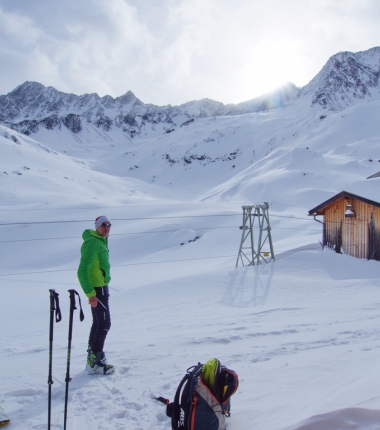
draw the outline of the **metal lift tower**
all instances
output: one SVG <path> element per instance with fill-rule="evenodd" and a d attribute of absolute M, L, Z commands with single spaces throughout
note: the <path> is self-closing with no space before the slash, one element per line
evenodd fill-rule
<path fill-rule="evenodd" d="M 268 263 L 272 260 L 275 261 L 275 257 L 273 247 L 269 217 L 269 205 L 266 201 L 263 205 L 243 206 L 243 225 L 239 228 L 242 230 L 242 234 L 239 252 L 236 264 L 237 268 L 240 260 L 242 265 L 259 265 L 263 262 Z M 257 246 L 255 249 L 254 232 L 255 219 L 258 221 L 259 233 Z M 263 251 L 264 245 L 269 246 L 270 251 Z"/>

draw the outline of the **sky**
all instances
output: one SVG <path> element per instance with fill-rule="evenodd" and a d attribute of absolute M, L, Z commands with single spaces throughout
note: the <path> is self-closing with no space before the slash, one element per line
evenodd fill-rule
<path fill-rule="evenodd" d="M 69 0 L 62 2 L 47 0 L 0 0 L 0 95 L 6 94 L 25 81 L 36 81 L 64 92 L 77 94 L 94 93 L 116 97 L 131 91 L 143 102 L 159 105 L 177 105 L 193 100 L 208 98 L 225 103 L 239 103 L 269 92 L 289 81 L 299 86 L 305 85 L 319 72 L 330 56 L 342 51 L 358 52 L 380 45 L 380 1 L 374 0 L 268 0 L 264 2 L 256 0 Z"/>

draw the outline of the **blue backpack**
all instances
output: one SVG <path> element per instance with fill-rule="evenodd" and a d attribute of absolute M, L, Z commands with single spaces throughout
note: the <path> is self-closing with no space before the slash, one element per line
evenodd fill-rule
<path fill-rule="evenodd" d="M 226 418 L 230 416 L 231 412 L 230 398 L 237 391 L 239 383 L 237 374 L 233 370 L 221 365 L 218 359 L 213 359 L 208 361 L 205 365 L 198 363 L 198 365 L 190 367 L 178 386 L 173 403 L 162 397 L 156 398 L 166 405 L 166 415 L 170 417 L 173 430 L 226 430 Z"/>

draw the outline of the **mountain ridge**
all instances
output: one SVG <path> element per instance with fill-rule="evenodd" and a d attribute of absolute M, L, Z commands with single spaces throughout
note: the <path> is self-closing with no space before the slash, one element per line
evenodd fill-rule
<path fill-rule="evenodd" d="M 239 115 L 267 111 L 284 106 L 304 97 L 309 98 L 310 107 L 320 105 L 324 109 L 334 111 L 343 110 L 366 97 L 379 98 L 380 56 L 380 47 L 375 47 L 368 50 L 355 53 L 346 51 L 335 54 L 330 58 L 321 70 L 308 84 L 300 89 L 290 82 L 276 90 L 250 100 L 236 104 L 226 104 L 206 98 L 187 102 L 178 106 L 159 106 L 143 103 L 131 90 L 115 98 L 108 95 L 101 97 L 95 93 L 79 95 L 60 92 L 53 87 L 46 87 L 40 83 L 27 81 L 6 95 L 0 96 L 0 121 L 3 125 L 27 135 L 36 134 L 40 129 L 53 130 L 60 130 L 65 127 L 78 138 L 81 132 L 86 129 L 86 125 L 93 125 L 107 142 L 107 136 L 111 130 L 118 131 L 119 139 L 129 140 L 140 137 L 170 133 L 194 120 L 201 118 Z"/>
<path fill-rule="evenodd" d="M 41 126 L 49 130 L 54 128 L 58 129 L 63 125 L 76 135 L 83 129 L 83 123 L 92 123 L 104 132 L 108 132 L 112 126 L 118 128 L 129 138 L 133 138 L 137 135 L 141 135 L 141 128 L 149 125 L 152 131 L 156 125 L 160 123 L 162 132 L 172 132 L 172 125 L 180 126 L 191 118 L 199 118 L 213 116 L 244 114 L 285 105 L 299 89 L 290 83 L 279 89 L 260 97 L 235 105 L 222 103 L 209 99 L 188 102 L 178 106 L 167 105 L 162 107 L 151 104 L 145 104 L 130 91 L 114 99 L 110 96 L 100 97 L 95 93 L 78 96 L 61 92 L 52 87 L 46 87 L 39 83 L 26 81 L 8 94 L 0 97 L 0 121 L 8 127 L 27 135 L 36 133 Z"/>

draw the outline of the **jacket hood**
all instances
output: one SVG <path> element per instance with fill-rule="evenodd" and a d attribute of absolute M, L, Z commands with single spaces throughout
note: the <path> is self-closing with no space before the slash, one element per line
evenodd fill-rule
<path fill-rule="evenodd" d="M 83 240 L 85 240 L 91 237 L 94 237 L 103 240 L 107 242 L 107 239 L 109 238 L 106 238 L 98 234 L 95 230 L 91 229 L 88 229 L 84 231 L 82 235 Z"/>

